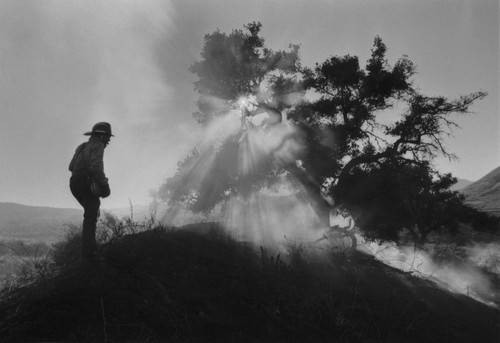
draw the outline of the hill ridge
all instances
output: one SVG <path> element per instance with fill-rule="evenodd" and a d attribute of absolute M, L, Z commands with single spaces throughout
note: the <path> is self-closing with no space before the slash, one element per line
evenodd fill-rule
<path fill-rule="evenodd" d="M 495 215 L 500 216 L 500 167 L 497 167 L 475 182 L 461 190 L 465 197 L 465 202 L 471 206 L 488 213 Z"/>

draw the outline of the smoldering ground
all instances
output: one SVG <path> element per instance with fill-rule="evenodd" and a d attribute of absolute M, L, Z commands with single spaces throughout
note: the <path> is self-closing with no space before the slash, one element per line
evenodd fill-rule
<path fill-rule="evenodd" d="M 440 286 L 454 293 L 465 295 L 494 307 L 500 307 L 500 291 L 498 284 L 499 271 L 497 266 L 500 256 L 500 243 L 473 243 L 463 246 L 458 246 L 454 243 L 428 244 L 421 250 L 413 246 L 398 246 L 393 244 L 364 243 L 360 245 L 361 250 L 367 251 L 381 261 L 395 267 L 422 277 L 436 281 Z"/>

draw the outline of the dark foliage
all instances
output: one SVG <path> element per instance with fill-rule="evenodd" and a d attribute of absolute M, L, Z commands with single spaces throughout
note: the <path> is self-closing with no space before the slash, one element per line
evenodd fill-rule
<path fill-rule="evenodd" d="M 457 214 L 457 218 L 462 222 L 471 224 L 474 230 L 482 232 L 493 233 L 500 233 L 500 217 L 494 216 L 469 206 L 464 206 L 461 211 Z"/>
<path fill-rule="evenodd" d="M 442 175 L 433 175 L 427 164 L 414 165 L 410 164 L 403 165 L 387 163 L 381 165 L 377 165 L 370 169 L 355 168 L 344 180 L 342 189 L 337 189 L 338 197 L 351 211 L 356 216 L 357 224 L 363 231 L 366 238 L 374 240 L 378 239 L 398 242 L 402 227 L 409 231 L 415 243 L 423 245 L 428 235 L 433 232 L 445 229 L 449 232 L 456 232 L 460 222 L 471 223 L 472 217 L 463 214 L 467 207 L 463 204 L 463 196 L 448 189 L 457 181 L 450 174 Z"/>

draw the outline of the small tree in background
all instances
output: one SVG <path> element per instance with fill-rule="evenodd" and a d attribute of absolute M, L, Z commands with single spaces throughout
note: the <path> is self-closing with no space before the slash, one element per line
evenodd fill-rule
<path fill-rule="evenodd" d="M 253 96 L 254 111 L 265 111 L 270 115 L 293 125 L 302 137 L 303 151 L 290 160 L 277 162 L 272 156 L 252 173 L 241 175 L 234 164 L 238 154 L 238 140 L 228 140 L 201 155 L 197 149 L 179 164 L 178 173 L 167 181 L 160 190 L 160 197 L 175 203 L 183 203 L 196 212 L 207 212 L 235 195 L 250 194 L 272 184 L 285 177 L 292 179 L 297 188 L 318 212 L 325 225 L 329 225 L 329 214 L 333 203 L 346 209 L 355 219 L 363 234 L 369 239 L 396 240 L 401 230 L 408 229 L 416 242 L 422 243 L 430 232 L 446 227 L 453 229 L 457 224 L 452 214 L 463 205 L 463 199 L 448 189 L 457 180 L 450 175 L 440 175 L 430 163 L 439 155 L 455 158 L 444 146 L 444 139 L 456 125 L 453 119 L 455 115 L 466 113 L 475 100 L 483 98 L 486 94 L 480 91 L 451 100 L 441 96 L 427 97 L 413 87 L 414 64 L 404 55 L 392 67 L 386 59 L 386 47 L 379 36 L 375 38 L 370 58 L 363 69 L 355 56 L 333 56 L 313 68 L 301 67 L 298 54 L 299 46 L 291 46 L 291 50 L 274 52 L 264 46 L 264 39 L 259 36 L 261 23 L 251 23 L 245 27 L 248 33 L 236 29 L 229 35 L 217 31 L 205 36 L 205 44 L 201 54 L 202 60 L 193 64 L 190 70 L 200 78 L 195 84 L 195 89 L 200 95 L 196 117 L 202 125 L 208 125 L 212 120 L 238 106 L 238 101 L 243 97 Z M 193 170 L 201 170 L 207 175 L 195 184 L 191 182 Z M 192 168 L 198 164 L 207 168 Z"/>

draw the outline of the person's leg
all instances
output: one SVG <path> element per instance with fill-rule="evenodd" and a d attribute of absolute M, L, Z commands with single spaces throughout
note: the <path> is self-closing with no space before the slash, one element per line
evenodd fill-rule
<path fill-rule="evenodd" d="M 99 198 L 93 195 L 94 194 L 90 194 L 84 198 L 84 217 L 82 233 L 82 257 L 84 262 L 90 261 L 91 263 L 96 257 L 97 250 L 96 237 L 96 226 L 99 213 L 100 202 Z"/>
<path fill-rule="evenodd" d="M 82 207 L 84 207 L 83 200 L 83 196 L 85 192 L 85 187 L 83 186 L 82 188 L 81 182 L 77 181 L 72 181 L 70 184 L 70 189 L 72 194 Z"/>
<path fill-rule="evenodd" d="M 96 239 L 95 237 L 97 220 L 99 215 L 100 199 L 92 194 L 88 182 L 84 179 L 71 184 L 71 190 L 76 199 L 82 206 L 84 210 L 84 217 L 82 231 L 82 258 L 83 262 L 91 262 L 95 261 L 97 249 Z"/>

